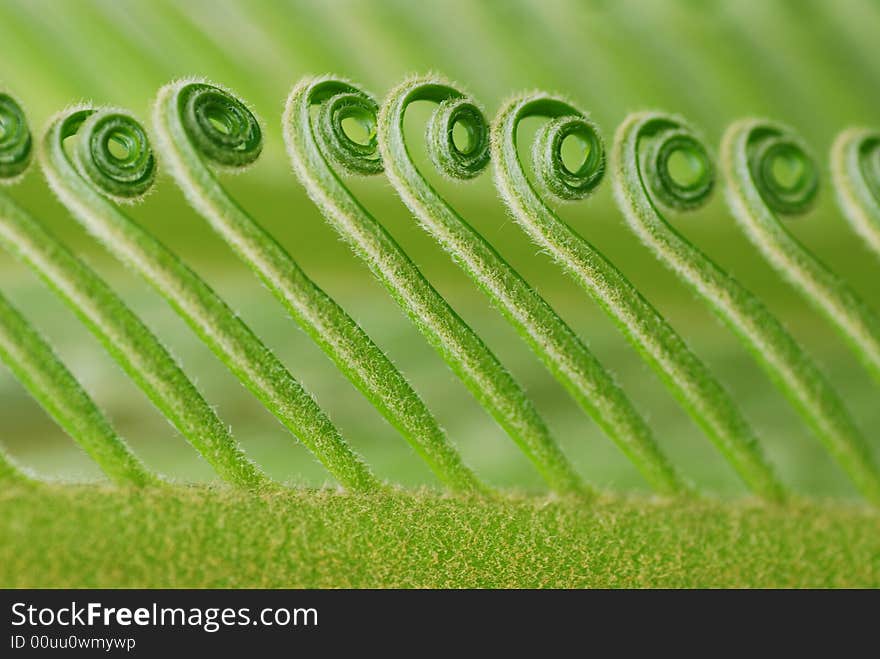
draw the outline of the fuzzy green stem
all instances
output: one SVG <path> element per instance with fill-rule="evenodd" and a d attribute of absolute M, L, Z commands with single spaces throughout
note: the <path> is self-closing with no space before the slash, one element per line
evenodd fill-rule
<path fill-rule="evenodd" d="M 662 212 L 663 208 L 682 211 L 695 208 L 709 200 L 714 185 L 715 171 L 709 155 L 688 124 L 678 117 L 651 112 L 631 114 L 619 128 L 615 137 L 612 158 L 615 197 L 630 227 L 658 258 L 689 286 L 738 337 L 866 496 L 874 501 L 880 501 L 880 474 L 874 464 L 867 443 L 860 434 L 840 398 L 811 359 L 760 300 L 691 243 L 667 221 Z M 689 166 L 682 171 L 673 171 L 671 164 L 676 156 Z"/>
<path fill-rule="evenodd" d="M 488 242 L 449 205 L 419 171 L 408 150 L 404 130 L 405 113 L 410 104 L 425 101 L 438 104 L 426 132 L 428 154 L 441 173 L 457 179 L 472 179 L 484 170 L 489 161 L 489 128 L 481 109 L 468 97 L 436 75 L 407 80 L 393 89 L 380 108 L 377 127 L 379 147 L 387 176 L 404 202 L 426 231 L 443 247 L 481 289 L 578 403 L 618 445 L 657 491 L 668 494 L 682 493 L 687 486 L 657 445 L 652 432 L 623 391 L 574 332 L 550 306 Z M 463 129 L 467 143 L 457 144 L 452 137 L 456 127 Z"/>
<path fill-rule="evenodd" d="M 0 358 L 22 384 L 64 431 L 77 442 L 113 481 L 121 485 L 147 486 L 160 484 L 160 479 L 148 470 L 115 432 L 107 419 L 56 355 L 48 344 L 4 297 L 0 294 Z"/>
<path fill-rule="evenodd" d="M 144 131 L 134 119 L 120 112 L 87 107 L 70 109 L 53 119 L 42 142 L 41 156 L 48 183 L 71 213 L 105 248 L 154 287 L 216 355 L 274 415 L 311 450 L 343 485 L 360 491 L 378 488 L 378 481 L 345 442 L 322 410 L 275 356 L 204 281 L 152 235 L 126 215 L 110 200 L 139 195 L 146 189 L 144 182 L 152 178 L 153 158 Z M 235 444 L 213 437 L 197 448 L 223 476 L 235 482 L 255 482 L 263 477 Z M 123 139 L 127 153 L 120 160 L 107 150 L 108 126 Z M 74 135 L 78 137 L 73 161 L 65 148 L 65 139 Z"/>
<path fill-rule="evenodd" d="M 585 198 L 601 182 L 605 164 L 604 149 L 597 129 L 583 113 L 564 100 L 540 93 L 517 96 L 502 107 L 492 126 L 491 142 L 497 188 L 514 218 L 535 243 L 548 252 L 604 309 L 681 404 L 702 428 L 750 488 L 761 496 L 772 499 L 783 498 L 784 488 L 762 457 L 754 433 L 723 387 L 662 316 L 611 262 L 551 210 L 541 195 L 571 200 Z M 540 194 L 526 175 L 516 144 L 518 125 L 526 117 L 544 117 L 550 119 L 539 132 L 534 145 L 535 178 L 541 190 Z M 571 134 L 584 143 L 585 161 L 574 173 L 563 164 L 561 153 L 562 141 Z"/>
<path fill-rule="evenodd" d="M 222 167 L 241 167 L 253 162 L 260 153 L 262 132 L 252 113 L 230 93 L 212 85 L 184 81 L 168 84 L 160 90 L 155 106 L 154 121 L 158 147 L 174 178 L 190 203 L 272 292 L 305 332 L 317 343 L 351 381 L 407 440 L 444 483 L 455 490 L 475 490 L 484 487 L 466 466 L 425 404 L 406 379 L 383 352 L 348 314 L 310 279 L 284 248 L 227 194 L 207 163 L 213 163 Z M 225 122 L 228 130 L 219 133 L 206 116 Z"/>
<path fill-rule="evenodd" d="M 819 184 L 819 168 L 802 142 L 786 127 L 762 120 L 747 119 L 733 123 L 725 132 L 722 142 L 720 164 L 727 182 L 726 194 L 728 203 L 736 219 L 748 237 L 777 272 L 785 279 L 835 327 L 873 377 L 880 383 L 880 318 L 855 292 L 848 283 L 822 263 L 788 231 L 776 214 L 794 215 L 808 210 L 816 196 Z"/>
<path fill-rule="evenodd" d="M 226 448 L 235 443 L 229 430 L 159 340 L 100 277 L 55 238 L 37 221 L 0 192 L 0 245 L 28 266 L 58 295 L 96 337 L 105 349 L 165 417 L 196 447 L 213 454 L 206 456 L 211 465 L 222 465 L 217 472 L 236 485 L 256 489 L 266 484 L 266 480 L 255 467 L 226 463 Z"/>
<path fill-rule="evenodd" d="M 306 78 L 296 85 L 288 97 L 283 120 L 284 137 L 295 174 L 328 221 L 366 264 L 389 293 L 472 393 L 533 462 L 550 486 L 559 491 L 580 490 L 583 485 L 524 391 L 475 332 L 464 322 L 433 287 L 380 223 L 354 197 L 331 165 L 353 174 L 375 174 L 383 171 L 375 136 L 377 104 L 373 98 L 347 82 L 331 78 Z M 371 136 L 365 143 L 349 138 L 342 125 L 347 118 L 359 121 Z"/>
<path fill-rule="evenodd" d="M 880 133 L 862 128 L 850 128 L 839 134 L 831 147 L 831 172 L 838 203 L 843 213 L 856 232 L 876 255 L 880 258 Z"/>

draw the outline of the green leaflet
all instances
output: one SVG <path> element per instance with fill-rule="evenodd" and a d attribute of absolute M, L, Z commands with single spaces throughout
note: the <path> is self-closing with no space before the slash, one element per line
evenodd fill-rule
<path fill-rule="evenodd" d="M 114 110 L 100 110 L 89 106 L 69 109 L 53 119 L 41 143 L 43 168 L 52 189 L 73 214 L 114 256 L 138 273 L 160 293 L 222 361 L 283 424 L 309 448 L 344 486 L 363 491 L 380 487 L 377 479 L 353 452 L 318 405 L 269 350 L 201 278 L 143 228 L 124 214 L 107 198 L 129 200 L 142 194 L 155 166 L 145 132 L 133 118 Z M 237 483 L 256 484 L 266 479 L 230 437 L 205 437 L 198 449 L 224 477 Z M 127 153 L 119 159 L 111 154 L 102 133 L 110 125 L 122 138 Z M 72 161 L 65 149 L 64 139 L 75 134 L 79 137 Z"/>
<path fill-rule="evenodd" d="M 514 218 L 535 243 L 548 252 L 606 311 L 642 356 L 655 370 L 673 394 L 725 456 L 752 490 L 766 498 L 782 498 L 784 489 L 762 455 L 753 432 L 728 394 L 670 325 L 613 264 L 550 209 L 541 195 L 567 200 L 581 199 L 589 195 L 602 179 L 605 167 L 604 149 L 596 127 L 585 115 L 565 100 L 539 92 L 518 96 L 505 103 L 496 117 L 491 130 L 491 142 L 497 188 Z M 517 128 L 526 117 L 544 117 L 549 119 L 538 132 L 533 148 L 537 189 L 527 177 L 516 146 Z M 586 156 L 578 171 L 570 171 L 562 162 L 561 147 L 566 137 L 573 135 L 583 142 Z"/>
<path fill-rule="evenodd" d="M 374 99 L 348 82 L 332 78 L 306 78 L 297 84 L 288 96 L 283 121 L 285 142 L 295 174 L 328 221 L 364 261 L 393 298 L 471 392 L 531 460 L 552 488 L 562 491 L 580 491 L 583 485 L 524 391 L 475 332 L 464 322 L 433 287 L 380 223 L 354 198 L 332 166 L 350 174 L 374 174 L 383 171 L 375 136 L 377 105 Z M 362 122 L 370 137 L 366 142 L 357 142 L 349 137 L 342 125 L 347 118 Z"/>
<path fill-rule="evenodd" d="M 663 216 L 662 209 L 687 210 L 698 207 L 709 199 L 714 185 L 714 166 L 706 150 L 687 123 L 678 117 L 652 112 L 631 114 L 619 128 L 615 137 L 612 162 L 615 197 L 631 229 L 652 250 L 654 254 L 708 304 L 713 311 L 740 339 L 806 421 L 865 496 L 874 502 L 880 502 L 880 474 L 873 462 L 870 450 L 835 391 L 805 352 L 756 296 L 747 290 L 678 232 Z M 691 180 L 681 180 L 672 173 L 669 160 L 677 154 L 689 160 Z"/>
<path fill-rule="evenodd" d="M 425 100 L 437 104 L 427 128 L 426 137 L 429 155 L 440 172 L 455 179 L 469 179 L 479 174 L 489 162 L 489 127 L 482 112 L 471 99 L 437 75 L 410 79 L 393 88 L 380 108 L 377 129 L 379 146 L 387 175 L 404 202 L 426 230 L 470 276 L 579 404 L 586 410 L 636 465 L 654 488 L 663 493 L 680 493 L 688 488 L 657 445 L 650 427 L 640 416 L 624 393 L 575 333 L 497 251 L 443 199 L 418 170 L 408 151 L 404 131 L 405 112 L 410 104 Z M 452 137 L 455 127 L 463 128 L 467 143 L 458 146 Z"/>
<path fill-rule="evenodd" d="M 835 327 L 874 378 L 880 383 L 880 318 L 855 292 L 845 281 L 822 263 L 787 230 L 776 214 L 793 215 L 808 210 L 818 192 L 819 170 L 803 143 L 786 127 L 762 120 L 748 119 L 736 122 L 727 129 L 722 140 L 720 161 L 727 183 L 727 201 L 740 226 L 767 261 Z M 781 166 L 792 172 L 791 181 L 778 177 L 776 168 Z"/>
<path fill-rule="evenodd" d="M 226 192 L 209 167 L 209 163 L 222 168 L 240 168 L 252 163 L 258 156 L 262 147 L 262 131 L 254 115 L 228 91 L 207 84 L 182 81 L 169 84 L 160 90 L 154 112 L 154 123 L 160 151 L 170 167 L 171 173 L 191 204 L 260 278 L 308 335 L 318 344 L 337 366 L 407 440 L 444 483 L 456 490 L 480 489 L 484 487 L 464 463 L 427 407 L 402 374 L 356 322 L 331 298 L 314 283 L 276 240 L 265 232 Z M 223 129 L 219 131 L 214 122 L 222 123 Z"/>

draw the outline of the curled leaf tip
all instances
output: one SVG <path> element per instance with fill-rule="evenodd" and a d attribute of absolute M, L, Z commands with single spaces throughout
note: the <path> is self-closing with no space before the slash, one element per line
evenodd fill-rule
<path fill-rule="evenodd" d="M 831 149 L 831 172 L 838 203 L 843 213 L 854 229 L 866 243 L 876 254 L 880 256 L 880 132 L 866 128 L 848 128 L 838 135 Z"/>
<path fill-rule="evenodd" d="M 499 114 L 499 118 L 507 118 L 507 127 L 496 132 L 496 138 L 501 139 L 502 134 L 509 139 L 515 139 L 516 126 L 524 119 L 535 116 L 547 119 L 538 130 L 532 145 L 532 157 L 534 169 L 534 182 L 540 195 L 544 198 L 550 197 L 560 201 L 573 201 L 587 198 L 596 190 L 604 177 L 606 166 L 606 149 L 599 127 L 583 112 L 562 96 L 551 95 L 544 92 L 530 92 L 510 98 Z M 566 156 L 567 151 L 575 154 L 574 164 Z"/>
<path fill-rule="evenodd" d="M 426 137 L 430 158 L 437 169 L 451 178 L 465 180 L 473 178 L 480 174 L 489 163 L 489 133 L 488 124 L 480 108 L 466 98 L 446 99 L 437 106 L 427 126 Z"/>
<path fill-rule="evenodd" d="M 214 165 L 224 169 L 237 170 L 244 168 L 255 162 L 261 153 L 263 145 L 263 132 L 257 116 L 239 97 L 229 90 L 203 80 L 186 79 L 169 84 L 162 91 L 174 94 L 185 132 L 200 154 Z"/>
<path fill-rule="evenodd" d="M 534 141 L 532 153 L 536 179 L 543 188 L 560 200 L 576 200 L 585 198 L 597 187 L 604 174 L 605 162 L 604 149 L 596 126 L 585 117 L 570 116 L 553 119 L 542 126 Z M 582 146 L 584 153 L 583 161 L 579 166 L 571 168 L 565 163 L 563 156 L 563 145 L 568 138 L 578 140 Z"/>
<path fill-rule="evenodd" d="M 819 168 L 816 160 L 802 140 L 789 128 L 783 125 L 756 119 L 749 119 L 733 124 L 729 130 L 729 134 L 739 133 L 745 135 L 745 147 L 747 154 L 749 172 L 754 186 L 766 205 L 775 212 L 786 215 L 802 214 L 810 210 L 817 196 L 819 188 Z"/>
<path fill-rule="evenodd" d="M 630 133 L 637 142 L 638 171 L 655 202 L 670 210 L 686 211 L 700 207 L 709 200 L 715 185 L 716 175 L 715 164 L 708 150 L 694 129 L 682 118 L 657 112 L 644 112 L 631 115 L 618 129 L 616 141 Z"/>
<path fill-rule="evenodd" d="M 295 115 L 297 100 L 304 97 L 309 106 L 316 106 L 312 120 L 315 135 L 324 157 L 347 174 L 366 176 L 378 174 L 383 171 L 383 163 L 378 149 L 377 124 L 378 104 L 373 96 L 347 80 L 331 76 L 317 76 L 304 79 L 294 88 L 289 97 L 284 118 L 285 124 L 296 120 Z"/>
<path fill-rule="evenodd" d="M 143 126 L 128 112 L 116 108 L 95 106 L 87 103 L 81 103 L 67 107 L 50 118 L 41 147 L 41 156 L 46 163 L 52 158 L 50 152 L 54 149 L 65 150 L 64 140 L 76 136 L 76 143 L 70 150 L 70 158 L 79 175 L 92 184 L 99 193 L 118 203 L 130 204 L 143 199 L 151 190 L 156 177 L 157 165 L 149 138 Z"/>
<path fill-rule="evenodd" d="M 393 89 L 389 94 L 381 112 L 386 117 L 392 114 L 400 115 L 411 102 L 430 101 L 436 104 L 426 128 L 426 149 L 432 164 L 443 175 L 454 180 L 469 180 L 478 176 L 488 165 L 490 158 L 490 134 L 489 125 L 482 108 L 470 95 L 456 87 L 451 81 L 438 74 L 429 74 L 411 77 Z"/>
<path fill-rule="evenodd" d="M 30 162 L 33 148 L 31 133 L 23 109 L 13 97 L 0 91 L 0 184 L 13 182 L 24 173 Z"/>
<path fill-rule="evenodd" d="M 121 111 L 101 109 L 88 116 L 77 131 L 79 138 L 73 154 L 75 163 L 81 174 L 106 195 L 120 202 L 132 202 L 143 197 L 152 187 L 156 173 L 156 162 L 145 129 L 131 116 Z"/>

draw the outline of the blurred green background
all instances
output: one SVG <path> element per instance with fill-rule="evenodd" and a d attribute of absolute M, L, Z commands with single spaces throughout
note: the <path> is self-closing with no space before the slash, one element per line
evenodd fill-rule
<path fill-rule="evenodd" d="M 566 94 L 596 118 L 608 139 L 629 110 L 655 108 L 681 113 L 700 126 L 713 148 L 730 120 L 757 114 L 789 123 L 807 139 L 826 174 L 820 202 L 809 216 L 788 220 L 795 234 L 876 306 L 880 306 L 879 263 L 860 245 L 835 207 L 827 177 L 827 152 L 834 135 L 849 124 L 880 124 L 880 4 L 871 0 L 710 1 L 442 0 L 187 0 L 1 0 L 0 10 L 0 84 L 22 101 L 37 132 L 53 112 L 81 99 L 127 107 L 146 120 L 157 87 L 178 76 L 203 76 L 232 88 L 251 103 L 266 125 L 265 154 L 246 174 L 223 178 L 231 192 L 372 335 L 416 385 L 471 464 L 491 483 L 541 491 L 539 478 L 512 443 L 486 415 L 312 206 L 288 168 L 279 130 L 282 104 L 290 88 L 303 74 L 327 72 L 351 78 L 381 96 L 406 74 L 434 70 L 457 80 L 493 113 L 505 95 L 533 87 Z M 560 214 L 611 257 L 708 362 L 741 403 L 786 480 L 804 492 L 850 497 L 853 490 L 780 395 L 729 332 L 631 236 L 615 210 L 607 181 L 593 199 L 561 208 Z M 161 237 L 215 286 L 315 395 L 349 439 L 383 477 L 409 485 L 436 483 L 427 468 L 285 314 L 277 303 L 187 206 L 171 179 L 161 176 L 154 194 L 130 213 Z M 488 174 L 465 186 L 431 179 L 587 340 L 652 422 L 664 447 L 693 480 L 719 495 L 742 493 L 737 478 L 595 304 L 527 241 L 506 215 Z M 636 471 L 570 399 L 480 294 L 412 220 L 383 176 L 351 182 L 352 188 L 419 264 L 429 278 L 523 381 L 582 474 L 601 486 L 617 490 L 646 490 Z M 323 484 L 327 474 L 223 368 L 149 287 L 119 268 L 75 223 L 49 192 L 36 167 L 10 194 L 103 273 L 170 346 L 250 454 L 277 478 L 295 483 Z M 39 327 L 149 465 L 183 480 L 211 479 L 211 471 L 127 379 L 75 319 L 24 267 L 0 253 L 2 291 Z M 708 207 L 673 220 L 688 236 L 763 298 L 821 364 L 876 447 L 880 444 L 878 390 L 828 325 L 777 278 L 741 235 L 717 193 Z M 41 474 L 68 479 L 99 479 L 97 469 L 2 369 L 0 376 L 0 439 L 15 457 Z M 426 114 L 411 116 L 411 135 L 418 139 Z"/>

